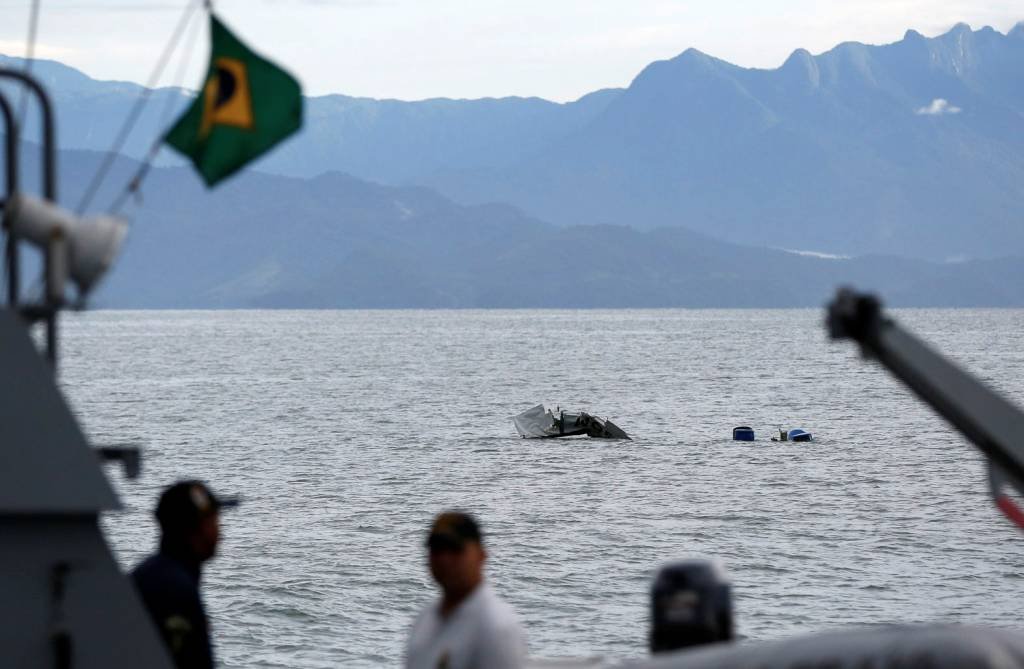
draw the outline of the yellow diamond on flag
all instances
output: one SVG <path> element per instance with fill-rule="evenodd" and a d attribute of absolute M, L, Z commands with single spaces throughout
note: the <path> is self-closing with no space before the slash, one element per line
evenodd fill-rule
<path fill-rule="evenodd" d="M 203 92 L 203 114 L 200 132 L 201 137 L 206 137 L 215 124 L 227 125 L 247 129 L 253 128 L 252 102 L 246 65 L 242 60 L 221 57 L 214 62 L 214 71 L 208 80 Z"/>

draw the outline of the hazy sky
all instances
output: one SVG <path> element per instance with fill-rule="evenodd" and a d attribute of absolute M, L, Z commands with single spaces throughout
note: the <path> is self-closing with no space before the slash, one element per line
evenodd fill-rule
<path fill-rule="evenodd" d="M 849 39 L 876 44 L 899 40 L 909 27 L 932 37 L 962 20 L 976 29 L 989 24 L 1004 33 L 1024 17 L 1022 0 L 397 0 L 219 0 L 213 4 L 223 20 L 251 45 L 300 76 L 307 94 L 341 93 L 381 98 L 418 99 L 430 97 L 538 96 L 563 102 L 600 88 L 625 86 L 649 62 L 674 56 L 690 46 L 742 66 L 775 68 L 798 46 L 818 53 Z M 146 82 L 187 1 L 183 0 L 41 0 L 37 55 L 63 61 L 96 78 Z M 31 1 L 0 0 L 0 53 L 23 56 Z M 195 88 L 208 55 L 205 22 L 200 22 L 183 85 Z M 179 62 L 175 58 L 161 83 L 174 84 Z"/>

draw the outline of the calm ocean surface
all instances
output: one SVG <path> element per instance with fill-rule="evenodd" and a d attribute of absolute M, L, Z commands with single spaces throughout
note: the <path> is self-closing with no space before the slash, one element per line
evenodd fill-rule
<path fill-rule="evenodd" d="M 999 516 L 987 497 L 983 469 L 974 450 L 878 367 L 861 361 L 852 345 L 827 342 L 820 311 L 345 311 L 93 312 L 63 318 L 61 384 L 94 444 L 135 443 L 145 448 L 143 477 L 130 483 L 110 468 L 126 507 L 103 523 L 118 559 L 128 568 L 153 547 L 157 536 L 149 512 L 159 488 L 178 477 L 203 477 L 218 491 L 241 494 L 244 506 L 224 516 L 222 553 L 206 570 L 205 590 L 224 667 L 317 667 L 397 665 L 412 615 L 434 595 L 421 546 L 427 521 L 439 510 L 457 506 L 477 513 L 490 539 L 489 577 L 524 620 L 532 656 L 640 657 L 646 650 L 647 590 L 658 565 L 680 557 L 717 556 L 733 577 L 739 633 L 759 640 L 850 625 L 945 621 L 1024 626 L 1024 537 Z M 1020 404 L 1024 404 L 1024 310 L 911 310 L 896 313 L 901 321 Z M 635 437 L 631 442 L 520 440 L 508 417 L 543 400 L 609 417 Z M 777 424 L 814 432 L 810 445 L 766 441 Z M 731 443 L 731 427 L 745 423 L 759 431 L 756 444 Z"/>

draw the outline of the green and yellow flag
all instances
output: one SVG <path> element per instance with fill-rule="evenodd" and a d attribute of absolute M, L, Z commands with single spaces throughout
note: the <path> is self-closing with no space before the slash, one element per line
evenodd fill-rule
<path fill-rule="evenodd" d="M 302 125 L 302 98 L 300 85 L 291 75 L 256 54 L 238 39 L 211 13 L 211 60 L 205 80 L 197 98 L 164 137 L 167 143 L 190 159 L 208 186 L 213 186 L 268 150 Z"/>

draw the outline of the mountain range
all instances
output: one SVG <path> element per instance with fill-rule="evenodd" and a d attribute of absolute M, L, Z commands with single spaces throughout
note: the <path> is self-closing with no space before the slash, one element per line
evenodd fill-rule
<path fill-rule="evenodd" d="M 1019 258 L 943 263 L 886 256 L 840 258 L 734 244 L 681 228 L 638 229 L 615 225 L 554 226 L 504 204 L 460 205 L 424 187 L 394 187 L 371 183 L 333 171 L 308 180 L 247 171 L 209 194 L 188 167 L 154 168 L 119 260 L 91 300 L 92 306 L 118 308 L 505 308 L 734 307 L 819 307 L 842 283 L 880 292 L 892 306 L 1024 306 L 1024 260 Z M 60 155 L 64 202 L 75 203 L 103 156 L 99 153 L 66 151 Z M 138 168 L 135 160 L 118 158 L 98 201 L 107 203 Z M 38 178 L 38 147 L 26 146 L 24 167 L 30 191 Z M 22 285 L 31 285 L 39 264 L 29 265 Z"/>
<path fill-rule="evenodd" d="M 604 89 L 567 104 L 520 98 L 405 102 L 332 96 L 307 99 L 306 124 L 301 134 L 219 189 L 206 193 L 192 174 L 167 152 L 150 175 L 125 256 L 96 299 L 107 306 L 483 307 L 492 306 L 818 306 L 840 281 L 882 290 L 894 305 L 1022 305 L 1024 245 L 1024 24 L 1005 34 L 961 25 L 934 39 L 909 31 L 902 41 L 884 47 L 847 43 L 817 57 L 799 49 L 777 70 L 744 69 L 692 50 L 645 68 L 626 89 Z M 72 205 L 143 88 L 133 84 L 96 81 L 59 63 L 38 61 L 32 67 L 54 96 L 58 112 L 64 201 Z M 110 183 L 122 184 L 161 130 L 191 98 L 186 89 L 155 89 Z M 789 252 L 781 249 L 811 250 L 848 258 Z M 0 58 L 0 66 L 20 66 L 18 59 Z M 39 136 L 30 119 L 28 138 Z"/>
<path fill-rule="evenodd" d="M 651 64 L 589 124 L 539 153 L 502 169 L 448 172 L 424 180 L 462 203 L 496 199 L 516 204 L 532 214 L 562 224 L 609 222 L 646 227 L 679 225 L 735 242 L 816 250 L 841 254 L 886 253 L 924 258 L 985 257 L 1024 250 L 1024 24 L 1004 36 L 990 28 L 974 32 L 963 24 L 932 40 L 912 32 L 898 43 L 877 48 L 849 42 L 817 57 L 798 50 L 777 70 L 742 69 L 690 49 L 672 60 Z"/>

